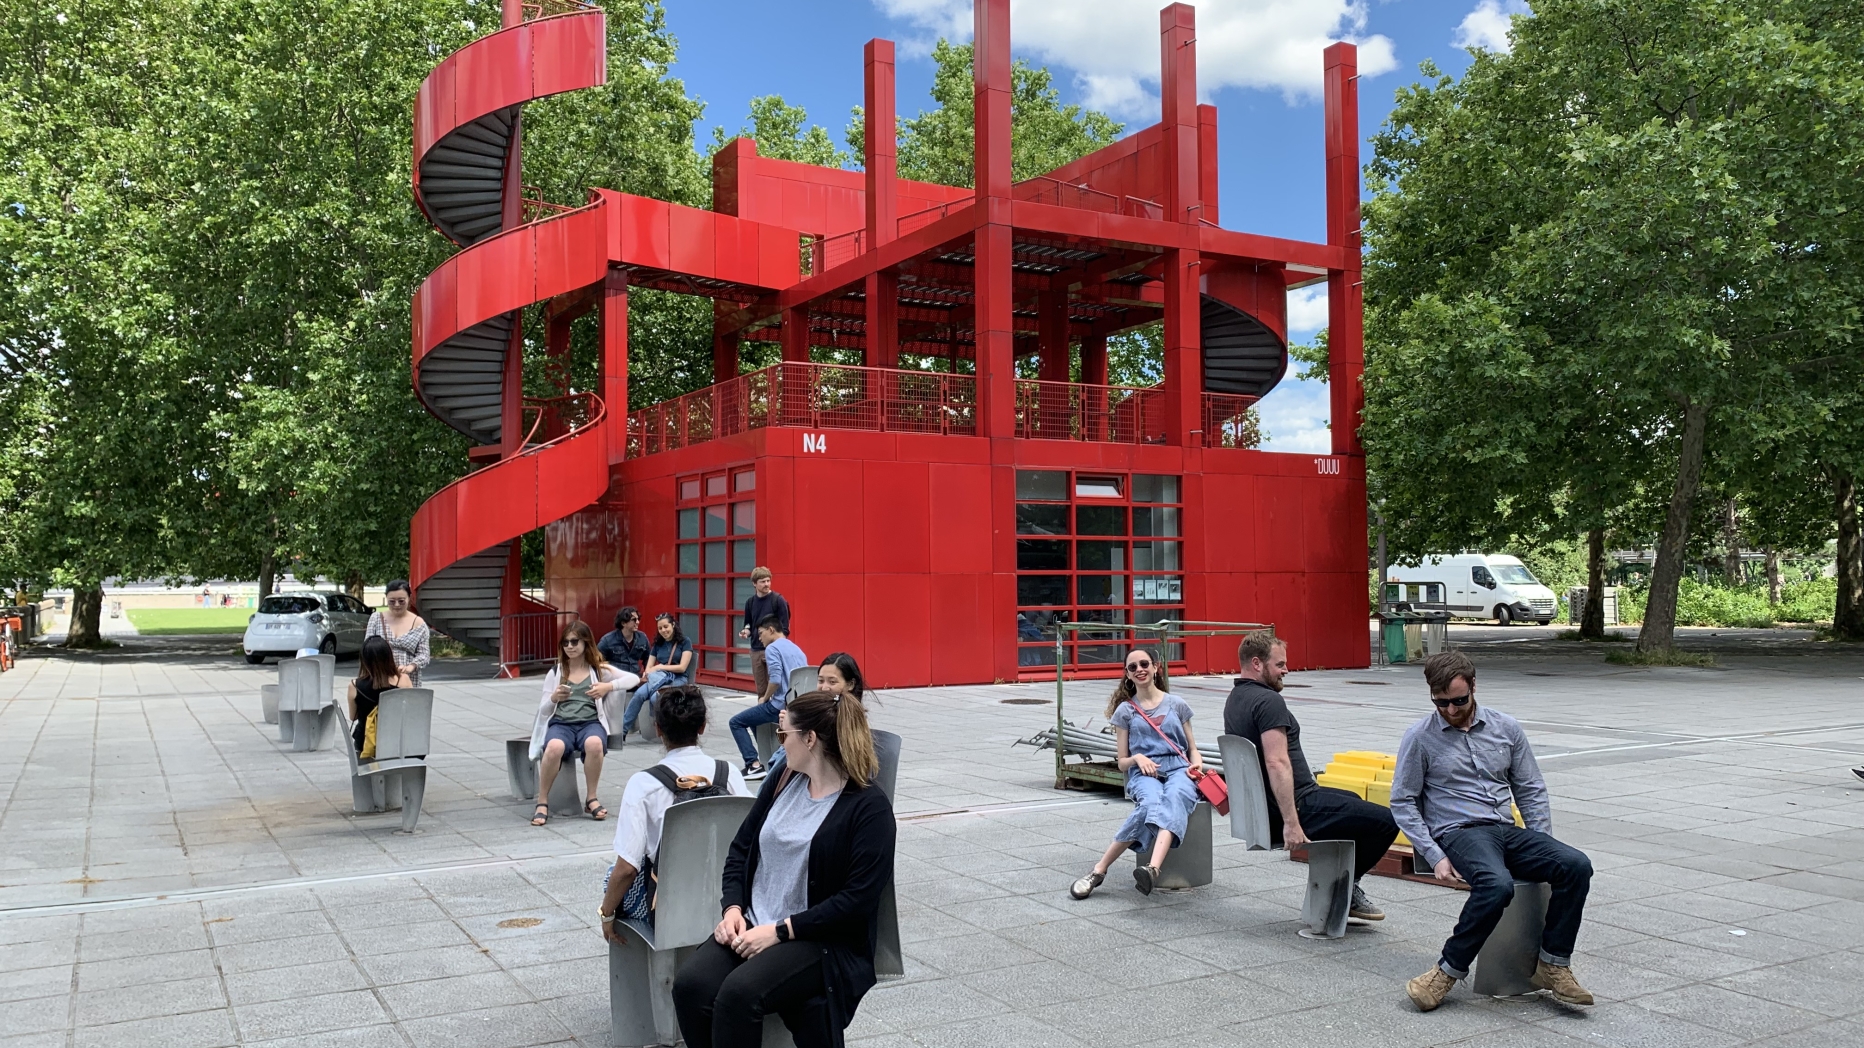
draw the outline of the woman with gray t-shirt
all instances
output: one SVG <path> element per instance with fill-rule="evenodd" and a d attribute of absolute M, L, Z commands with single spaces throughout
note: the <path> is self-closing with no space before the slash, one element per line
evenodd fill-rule
<path fill-rule="evenodd" d="M 779 1013 L 798 1044 L 839 1043 L 834 1033 L 847 1027 L 862 996 L 875 984 L 874 951 L 879 905 L 892 876 L 896 830 L 891 805 L 877 783 L 878 762 L 861 702 L 818 690 L 792 699 L 780 715 L 778 731 L 787 767 L 769 778 L 734 840 L 723 872 L 724 913 L 713 934 L 679 969 L 672 992 L 681 1032 L 690 1048 L 759 1048 L 765 1014 Z"/>

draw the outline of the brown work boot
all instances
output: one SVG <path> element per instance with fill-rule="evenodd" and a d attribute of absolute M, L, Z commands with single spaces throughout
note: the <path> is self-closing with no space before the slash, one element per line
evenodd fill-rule
<path fill-rule="evenodd" d="M 1456 980 L 1442 970 L 1440 966 L 1433 964 L 1426 972 L 1408 981 L 1406 988 L 1409 995 L 1420 1011 L 1428 1012 L 1437 1008 L 1455 986 Z"/>
<path fill-rule="evenodd" d="M 1546 990 L 1556 999 L 1570 1005 L 1594 1005 L 1594 997 L 1578 983 L 1569 966 L 1554 965 L 1542 960 L 1537 962 L 1536 970 L 1529 982 L 1534 988 Z"/>

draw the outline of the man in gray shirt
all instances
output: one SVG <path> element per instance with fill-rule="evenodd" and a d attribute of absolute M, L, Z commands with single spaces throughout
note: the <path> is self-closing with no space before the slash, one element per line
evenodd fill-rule
<path fill-rule="evenodd" d="M 1468 883 L 1469 897 L 1437 964 L 1407 983 L 1407 991 L 1421 1011 L 1434 1010 L 1469 969 L 1514 895 L 1514 880 L 1548 883 L 1552 888 L 1533 985 L 1570 1004 L 1591 1005 L 1594 998 L 1574 978 L 1570 964 L 1593 869 L 1585 854 L 1554 839 L 1547 789 L 1524 732 L 1514 717 L 1476 705 L 1474 694 L 1475 666 L 1463 652 L 1451 651 L 1427 657 L 1423 669 L 1436 712 L 1408 728 L 1400 744 L 1391 796 L 1391 814 L 1418 854 L 1444 883 Z M 1512 808 L 1518 806 L 1526 827 L 1515 826 Z"/>

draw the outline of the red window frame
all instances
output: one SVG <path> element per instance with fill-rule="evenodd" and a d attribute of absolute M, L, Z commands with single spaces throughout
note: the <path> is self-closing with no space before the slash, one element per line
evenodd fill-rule
<path fill-rule="evenodd" d="M 676 604 L 681 628 L 694 647 L 698 680 L 715 684 L 739 684 L 751 681 L 750 640 L 738 636 L 743 604 L 753 590 L 749 575 L 757 564 L 757 476 L 753 462 L 676 477 Z"/>

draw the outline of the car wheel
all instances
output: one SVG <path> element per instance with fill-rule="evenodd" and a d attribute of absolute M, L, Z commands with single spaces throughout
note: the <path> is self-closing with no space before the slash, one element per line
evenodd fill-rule
<path fill-rule="evenodd" d="M 1512 624 L 1512 615 L 1509 609 L 1505 606 L 1497 605 L 1494 616 L 1498 625 L 1506 627 Z"/>
<path fill-rule="evenodd" d="M 334 655 L 336 651 L 336 640 L 334 634 L 327 634 L 319 645 L 319 653 L 322 654 Z"/>
<path fill-rule="evenodd" d="M 263 652 L 247 652 L 245 655 L 246 662 L 251 665 L 259 665 L 263 664 L 264 656 Z"/>
<path fill-rule="evenodd" d="M 1539 620 L 1536 620 L 1538 625 L 1542 626 L 1546 626 L 1550 624 L 1552 620 L 1550 619 L 1543 619 Z"/>

